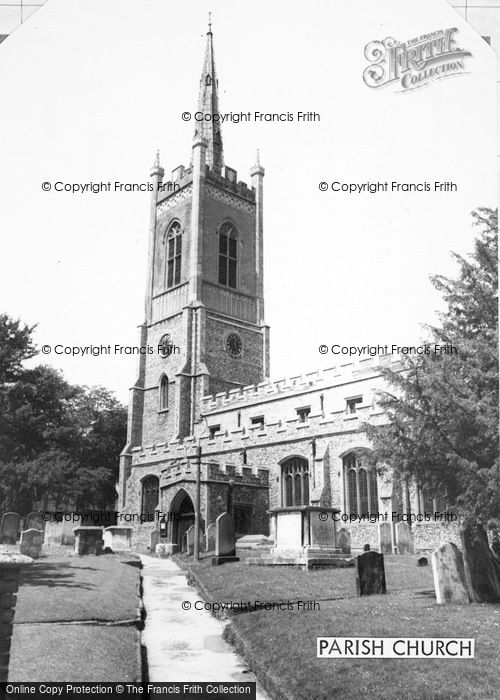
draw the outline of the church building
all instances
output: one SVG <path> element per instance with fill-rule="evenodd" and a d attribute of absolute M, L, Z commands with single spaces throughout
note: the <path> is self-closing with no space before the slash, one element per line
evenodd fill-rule
<path fill-rule="evenodd" d="M 196 472 L 200 468 L 199 497 L 202 528 L 207 526 L 226 510 L 232 514 L 237 536 L 254 533 L 269 534 L 269 509 L 307 505 L 337 508 L 341 515 L 434 511 L 438 504 L 424 492 L 385 481 L 366 460 L 370 445 L 361 425 L 385 421 L 375 393 L 384 387 L 380 368 L 399 366 L 397 357 L 385 355 L 272 382 L 269 377 L 270 332 L 266 323 L 263 290 L 264 223 L 263 211 L 264 169 L 257 158 L 248 183 L 239 180 L 236 170 L 225 164 L 221 125 L 209 117 L 197 122 L 190 164 L 173 169 L 169 183 L 164 182 L 164 171 L 157 158 L 151 173 L 154 188 L 151 204 L 147 282 L 144 320 L 140 328 L 140 346 L 151 346 L 154 352 L 140 356 L 137 379 L 130 393 L 127 443 L 121 455 L 118 509 L 130 515 L 151 515 L 151 521 L 133 523 L 132 547 L 149 548 L 152 533 L 160 528 L 154 511 L 165 514 L 166 540 L 181 549 L 185 532 L 193 524 L 196 499 Z M 209 27 L 197 111 L 207 116 L 219 112 L 212 31 Z M 353 548 L 378 547 L 378 523 L 365 520 L 349 523 L 345 519 L 338 524 L 349 529 Z M 420 538 L 422 549 L 439 539 L 434 529 L 423 530 Z"/>

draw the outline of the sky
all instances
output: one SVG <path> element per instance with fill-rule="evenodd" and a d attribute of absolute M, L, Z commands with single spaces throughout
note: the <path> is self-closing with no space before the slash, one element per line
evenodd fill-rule
<path fill-rule="evenodd" d="M 415 344 L 425 335 L 421 324 L 434 322 L 442 303 L 428 276 L 456 273 L 450 250 L 465 254 L 473 249 L 472 211 L 479 206 L 496 206 L 497 160 L 494 52 L 445 0 L 314 0 L 306 5 L 293 1 L 238 3 L 221 0 L 175 3 L 148 0 L 50 0 L 0 45 L 0 68 L 1 310 L 36 327 L 37 346 L 138 345 L 137 327 L 143 319 L 150 195 L 146 192 L 54 192 L 54 183 L 147 183 L 157 148 L 167 174 L 180 164 L 189 165 L 194 122 L 181 119 L 184 111 L 195 112 L 209 10 L 212 15 L 221 112 L 318 112 L 320 122 L 226 122 L 223 127 L 225 161 L 247 184 L 258 147 L 264 168 L 264 216 L 266 320 L 271 328 L 271 376 L 276 379 L 336 364 L 340 358 L 318 353 L 318 345 Z M 372 41 L 393 37 L 402 42 L 448 27 L 457 27 L 456 44 L 470 52 L 463 74 L 432 81 L 417 90 L 403 91 L 394 84 L 370 89 L 361 78 L 368 65 L 363 49 Z M 107 386 L 124 402 L 135 379 L 137 359 L 129 355 L 75 357 L 51 353 L 35 359 L 61 369 L 71 383 Z M 319 190 L 319 182 L 386 182 L 416 183 L 454 181 L 458 192 L 409 192 L 349 193 Z"/>

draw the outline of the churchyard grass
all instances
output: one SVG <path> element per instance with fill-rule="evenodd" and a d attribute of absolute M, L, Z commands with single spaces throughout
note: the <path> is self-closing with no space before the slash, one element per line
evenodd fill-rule
<path fill-rule="evenodd" d="M 139 655 L 139 632 L 135 623 L 139 617 L 139 568 L 125 564 L 119 555 L 69 557 L 67 553 L 58 552 L 42 557 L 23 573 L 16 604 L 9 670 L 9 680 L 22 682 L 31 681 L 131 681 L 140 678 Z"/>
<path fill-rule="evenodd" d="M 177 557 L 179 563 L 189 567 L 203 587 L 205 596 L 216 602 L 269 602 L 313 600 L 319 603 L 320 610 L 263 610 L 230 616 L 231 623 L 226 633 L 244 655 L 253 669 L 276 698 L 325 700 L 336 697 L 347 700 L 361 697 L 407 700 L 485 700 L 498 698 L 498 650 L 500 646 L 500 605 L 437 606 L 435 599 L 431 567 L 417 568 L 417 556 L 385 556 L 387 595 L 356 597 L 354 568 L 306 571 L 285 567 L 250 567 L 244 564 L 244 554 L 241 562 L 212 568 L 208 557 L 194 563 L 191 558 Z M 432 659 L 355 659 L 337 660 L 316 658 L 316 640 L 317 636 L 372 637 L 471 637 L 476 639 L 475 658 L 470 660 Z"/>

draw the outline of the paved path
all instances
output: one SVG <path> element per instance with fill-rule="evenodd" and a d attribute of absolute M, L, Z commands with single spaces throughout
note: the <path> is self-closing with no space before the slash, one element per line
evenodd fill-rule
<path fill-rule="evenodd" d="M 187 584 L 185 572 L 169 559 L 162 559 L 141 555 L 143 583 L 143 596 L 147 614 L 143 635 L 143 643 L 147 649 L 150 682 L 184 681 L 189 682 L 256 682 L 255 675 L 249 670 L 244 661 L 222 637 L 225 624 L 215 618 L 207 611 L 194 609 L 194 603 L 202 599 L 195 588 Z M 267 695 L 257 686 L 257 700 L 267 700 Z M 182 607 L 183 600 L 191 603 L 191 609 L 185 611 Z"/>

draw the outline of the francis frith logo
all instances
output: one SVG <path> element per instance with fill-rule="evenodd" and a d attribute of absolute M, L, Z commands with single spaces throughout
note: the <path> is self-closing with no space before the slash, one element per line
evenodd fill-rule
<path fill-rule="evenodd" d="M 457 28 L 449 28 L 436 31 L 413 38 L 403 43 L 391 37 L 378 41 L 372 41 L 365 46 L 364 54 L 370 65 L 363 71 L 363 80 L 368 87 L 377 88 L 393 83 L 399 83 L 403 91 L 419 88 L 434 80 L 459 74 L 465 72 L 465 58 L 472 56 L 470 52 L 457 47 L 454 38 Z"/>

